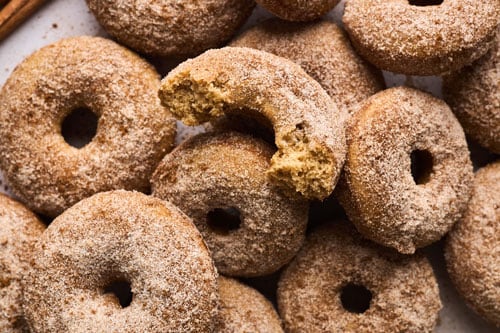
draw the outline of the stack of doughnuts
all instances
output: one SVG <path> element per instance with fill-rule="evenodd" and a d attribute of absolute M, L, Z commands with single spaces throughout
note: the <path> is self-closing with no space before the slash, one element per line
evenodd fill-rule
<path fill-rule="evenodd" d="M 327 16 L 340 1 L 255 1 L 277 17 L 241 30 L 256 4 L 251 0 L 143 1 L 86 0 L 90 10 L 114 40 L 85 36 L 63 39 L 34 52 L 15 69 L 0 91 L 0 167 L 14 199 L 0 194 L 0 331 L 5 332 L 392 332 L 431 332 L 436 328 L 442 307 L 438 282 L 424 248 L 442 239 L 449 276 L 468 306 L 492 326 L 500 327 L 500 187 L 500 106 L 499 73 L 500 3 L 496 0 L 473 1 L 445 0 L 346 0 L 342 27 Z M 407 75 L 443 75 L 443 99 L 407 85 L 387 89 L 382 70 Z M 322 217 L 320 226 L 310 223 L 316 206 L 329 206 L 336 199 L 345 212 Z M 180 63 L 161 80 L 154 67 L 128 47 L 147 57 Z M 470 155 L 470 140 L 482 146 L 492 163 L 480 166 Z M 204 125 L 204 132 L 175 145 L 175 135 L 193 125 Z M 278 282 L 262 288 L 255 279 Z"/>

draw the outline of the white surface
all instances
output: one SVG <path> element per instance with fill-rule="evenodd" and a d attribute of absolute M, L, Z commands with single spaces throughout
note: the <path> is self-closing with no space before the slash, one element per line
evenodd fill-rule
<path fill-rule="evenodd" d="M 87 8 L 84 0 L 53 0 L 46 5 L 8 38 L 0 44 L 0 86 L 4 83 L 17 64 L 38 48 L 65 37 L 83 35 L 93 35 L 106 36 L 105 32 L 101 29 Z M 444 267 L 444 260 L 442 256 L 441 242 L 426 249 L 434 267 L 440 284 L 441 296 L 445 308 L 440 312 L 440 322 L 435 331 L 439 333 L 464 332 L 471 333 L 494 333 L 500 331 L 489 325 L 467 308 L 463 302 L 456 293 L 450 282 Z M 437 96 L 441 94 L 440 80 L 434 78 L 422 78 L 418 77 L 408 78 L 402 75 L 396 75 L 389 73 L 384 73 L 389 86 L 406 84 L 415 86 L 431 92 Z M 271 16 L 262 9 L 257 8 L 247 26 Z M 337 22 L 341 15 L 342 7 L 338 6 L 329 16 L 334 17 Z"/>

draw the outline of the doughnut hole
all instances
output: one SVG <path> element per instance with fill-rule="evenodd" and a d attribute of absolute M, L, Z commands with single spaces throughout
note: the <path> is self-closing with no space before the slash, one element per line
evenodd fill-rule
<path fill-rule="evenodd" d="M 216 208 L 210 211 L 207 215 L 207 223 L 210 229 L 217 234 L 222 235 L 228 235 L 232 231 L 239 229 L 241 225 L 241 213 L 237 208 L 233 207 L 229 207 L 227 208 Z"/>
<path fill-rule="evenodd" d="M 427 183 L 430 179 L 433 169 L 434 160 L 432 155 L 429 151 L 425 150 L 419 150 L 417 149 L 412 152 L 410 156 L 411 160 L 411 173 L 416 185 L 422 185 Z"/>
<path fill-rule="evenodd" d="M 104 294 L 110 294 L 114 296 L 117 300 L 121 307 L 124 308 L 128 307 L 132 303 L 133 295 L 130 282 L 124 279 L 119 279 L 113 281 L 107 285 L 104 289 Z"/>
<path fill-rule="evenodd" d="M 409 4 L 415 6 L 435 6 L 440 5 L 445 1 L 443 0 L 409 0 Z"/>
<path fill-rule="evenodd" d="M 343 308 L 349 312 L 354 313 L 360 314 L 366 312 L 370 308 L 370 304 L 372 299 L 372 292 L 364 286 L 359 284 L 349 283 L 342 288 L 340 295 L 340 297 Z"/>
<path fill-rule="evenodd" d="M 71 111 L 63 120 L 61 126 L 61 133 L 65 141 L 71 146 L 80 149 L 90 143 L 96 134 L 98 122 L 98 116 L 90 109 L 86 107 L 80 107 Z"/>

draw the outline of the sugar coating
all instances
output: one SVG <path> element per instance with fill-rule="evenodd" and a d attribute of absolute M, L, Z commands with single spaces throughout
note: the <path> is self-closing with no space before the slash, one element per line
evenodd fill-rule
<path fill-rule="evenodd" d="M 171 204 L 139 193 L 119 190 L 97 194 L 80 202 L 55 219 L 43 234 L 34 254 L 32 267 L 24 282 L 24 309 L 32 332 L 175 332 L 212 332 L 217 321 L 218 307 L 217 274 L 206 245 L 189 218 Z M 118 280 L 124 280 L 130 283 L 133 296 L 131 304 L 123 309 L 113 295 L 104 293 L 104 287 Z"/>
<path fill-rule="evenodd" d="M 293 61 L 299 65 L 313 78 L 318 81 L 339 108 L 346 108 L 349 113 L 355 113 L 358 104 L 384 88 L 384 82 L 380 71 L 368 64 L 357 55 L 351 45 L 347 36 L 342 29 L 333 22 L 325 20 L 309 23 L 295 23 L 287 22 L 277 19 L 270 19 L 246 31 L 231 42 L 230 46 L 243 47 L 248 47 L 266 51 Z"/>
<path fill-rule="evenodd" d="M 222 49 L 208 51 L 196 58 L 186 61 L 173 70 L 163 80 L 159 95 L 162 102 L 174 115 L 188 125 L 195 125 L 227 115 L 243 114 L 253 118 L 263 118 L 270 123 L 275 132 L 274 141 L 279 150 L 273 155 L 268 175 L 275 183 L 280 185 L 291 193 L 299 192 L 307 198 L 324 199 L 332 192 L 341 171 L 345 157 L 345 123 L 347 112 L 336 107 L 328 95 L 315 80 L 310 77 L 296 64 L 286 59 L 261 51 L 245 48 L 226 47 Z"/>
<path fill-rule="evenodd" d="M 277 292 L 279 312 L 284 322 L 286 332 L 319 332 L 368 333 L 403 332 L 414 333 L 432 332 L 437 323 L 438 313 L 442 306 L 440 301 L 437 280 L 427 259 L 423 255 L 403 256 L 390 249 L 384 248 L 364 239 L 349 225 L 343 222 L 321 226 L 309 235 L 303 248 L 283 273 L 280 279 Z M 341 300 L 342 289 L 349 284 L 362 285 L 373 294 L 369 308 L 363 313 L 353 313 L 343 308 Z"/>
<path fill-rule="evenodd" d="M 22 307 L 23 302 L 21 281 L 29 269 L 31 256 L 36 242 L 46 228 L 32 212 L 31 212 L 21 204 L 0 193 L 0 315 L 0 331 L 4 333 L 28 333 L 29 330 L 24 318 Z"/>
<path fill-rule="evenodd" d="M 210 48 L 219 47 L 233 35 L 251 14 L 256 2 L 252 0 L 205 0 L 201 1 L 155 0 L 136 0 L 132 1 L 112 0 L 86 0 L 90 9 L 105 30 L 122 43 L 142 53 L 157 56 L 186 56 L 198 54 Z"/>
<path fill-rule="evenodd" d="M 52 217 L 56 216 L 80 200 L 98 192 L 122 188 L 146 191 L 149 186 L 149 178 L 162 157 L 172 148 L 175 135 L 175 120 L 166 109 L 162 107 L 156 93 L 160 84 L 159 76 L 151 65 L 133 53 L 111 41 L 96 37 L 77 37 L 62 40 L 39 50 L 22 62 L 8 79 L 0 94 L 0 166 L 14 194 L 32 210 Z M 61 133 L 61 123 L 70 112 L 81 107 L 88 107 L 99 117 L 97 131 L 92 141 L 80 150 L 66 143 Z"/>
<path fill-rule="evenodd" d="M 500 155 L 500 33 L 498 31 L 494 47 L 484 56 L 470 66 L 464 68 L 457 72 L 452 73 L 444 77 L 443 88 L 445 99 L 450 106 L 462 125 L 466 134 L 483 146 L 495 153 Z"/>
<path fill-rule="evenodd" d="M 368 99 L 352 119 L 348 132 L 348 154 L 343 176 L 336 191 L 339 199 L 349 217 L 364 236 L 380 244 L 394 248 L 403 253 L 410 254 L 419 248 L 438 240 L 462 217 L 469 199 L 473 178 L 472 166 L 466 141 L 462 128 L 447 105 L 442 101 L 430 95 L 411 88 L 399 87 L 386 90 L 375 95 Z M 411 153 L 416 150 L 427 151 L 432 157 L 432 168 L 427 178 L 418 186 L 411 174 Z"/>
<path fill-rule="evenodd" d="M 217 330 L 218 333 L 248 332 L 257 333 L 284 333 L 281 325 L 281 321 L 272 304 L 262 295 L 254 289 L 247 286 L 241 283 L 236 280 L 220 276 L 218 280 L 219 284 L 219 291 L 221 306 L 220 315 L 220 325 Z"/>
<path fill-rule="evenodd" d="M 317 19 L 326 14 L 338 4 L 341 0 L 256 0 L 257 3 L 275 15 L 283 19 L 290 21 L 311 21 Z"/>
<path fill-rule="evenodd" d="M 304 240 L 308 217 L 309 203 L 297 194 L 293 199 L 287 196 L 268 180 L 266 173 L 274 150 L 270 145 L 258 139 L 238 133 L 205 133 L 190 139 L 179 146 L 164 158 L 153 175 L 151 183 L 154 196 L 170 201 L 191 217 L 207 243 L 218 271 L 225 275 L 249 277 L 267 275 L 276 271 L 291 260 L 300 248 Z M 222 234 L 209 226 L 207 214 L 215 209 L 231 208 L 236 208 L 240 213 L 241 224 L 239 228 Z"/>
<path fill-rule="evenodd" d="M 459 69 L 484 55 L 494 42 L 495 32 L 500 22 L 500 4 L 498 0 L 445 0 L 441 5 L 423 6 L 411 5 L 408 0 L 350 0 L 346 2 L 343 21 L 354 45 L 362 56 L 379 68 L 409 75 L 434 75 Z"/>
<path fill-rule="evenodd" d="M 445 255 L 448 271 L 454 284 L 469 306 L 486 319 L 500 328 L 500 195 L 500 162 L 497 161 L 477 171 L 475 177 L 473 193 L 464 218 L 453 228 L 448 237 L 445 251 Z"/>

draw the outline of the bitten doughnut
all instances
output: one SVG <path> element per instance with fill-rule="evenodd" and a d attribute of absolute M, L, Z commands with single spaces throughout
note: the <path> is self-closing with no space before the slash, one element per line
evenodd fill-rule
<path fill-rule="evenodd" d="M 341 0 L 256 0 L 257 3 L 275 15 L 283 19 L 291 21 L 311 21 L 317 19 L 326 14 L 338 4 Z"/>
<path fill-rule="evenodd" d="M 288 60 L 265 52 L 246 48 L 227 47 L 222 49 L 208 51 L 194 59 L 186 61 L 170 72 L 163 80 L 159 95 L 162 102 L 174 115 L 188 125 L 196 125 L 226 115 L 235 115 L 252 118 L 265 124 L 269 123 L 275 134 L 274 140 L 278 150 L 273 156 L 267 173 L 272 180 L 290 192 L 299 192 L 307 198 L 324 199 L 331 193 L 337 181 L 345 159 L 345 123 L 347 112 L 336 107 L 328 95 L 315 80 L 310 77 L 299 66 Z"/>
<path fill-rule="evenodd" d="M 465 217 L 453 228 L 448 237 L 445 252 L 445 256 L 449 274 L 457 289 L 471 307 L 480 315 L 498 327 L 500 327 L 500 238 L 500 160 L 476 171 L 473 193 Z"/>
<path fill-rule="evenodd" d="M 321 226 L 309 235 L 305 245 L 297 256 L 283 273 L 279 281 L 277 294 L 279 311 L 287 332 L 319 332 L 370 333 L 403 332 L 413 333 L 432 332 L 436 325 L 441 304 L 437 282 L 428 260 L 423 255 L 403 256 L 390 249 L 384 248 L 362 238 L 349 226 L 343 222 Z"/>
<path fill-rule="evenodd" d="M 179 146 L 160 163 L 151 180 L 153 195 L 171 202 L 191 217 L 210 248 L 216 267 L 220 273 L 233 276 L 262 276 L 274 272 L 290 261 L 300 248 L 305 236 L 308 214 L 308 202 L 296 194 L 294 198 L 286 197 L 276 186 L 269 182 L 266 176 L 273 150 L 268 144 L 258 139 L 236 133 L 205 133 L 190 139 Z"/>
<path fill-rule="evenodd" d="M 35 246 L 35 243 L 42 234 L 45 228 L 35 215 L 19 203 L 0 193 L 0 315 L 0 331 L 6 333 L 16 333 L 29 332 L 28 327 L 25 321 L 22 309 L 23 298 L 22 297 L 22 286 L 21 281 L 29 268 L 30 264 L 31 255 Z"/>
<path fill-rule="evenodd" d="M 377 67 L 386 70 L 411 75 L 434 75 L 459 69 L 484 55 L 493 44 L 496 30 L 500 22 L 500 8 L 498 0 L 426 0 L 350 0 L 346 2 L 343 21 L 353 44 L 360 54 Z"/>
<path fill-rule="evenodd" d="M 82 199 L 98 192 L 116 189 L 132 189 L 146 192 L 149 187 L 149 178 L 162 157 L 172 148 L 175 134 L 175 121 L 168 111 L 162 107 L 156 93 L 160 85 L 159 76 L 153 67 L 133 53 L 111 41 L 96 37 L 77 37 L 59 41 L 36 52 L 18 66 L 0 92 L 0 166 L 14 194 L 32 210 L 53 217 Z M 64 120 L 79 109 L 98 116 L 97 131 L 92 140 L 80 149 L 69 145 L 61 134 Z"/>
<path fill-rule="evenodd" d="M 357 104 L 384 88 L 384 82 L 380 71 L 374 68 L 359 57 L 353 49 L 346 34 L 334 23 L 326 20 L 312 23 L 291 23 L 276 19 L 270 19 L 248 30 L 231 43 L 231 46 L 248 47 L 262 50 L 291 60 L 298 64 L 313 78 L 319 82 L 339 108 L 346 108 L 351 114 L 356 110 Z"/>
<path fill-rule="evenodd" d="M 227 278 L 221 276 L 218 280 L 219 284 L 219 291 L 221 307 L 220 312 L 219 327 L 217 332 L 222 333 L 244 332 L 265 333 L 284 333 L 281 324 L 281 320 L 270 302 L 262 295 L 254 289 L 247 286 L 233 279 Z"/>
<path fill-rule="evenodd" d="M 217 273 L 203 239 L 188 217 L 171 204 L 139 193 L 119 190 L 97 194 L 78 203 L 63 213 L 53 221 L 42 236 L 36 248 L 31 269 L 25 280 L 24 308 L 31 332 L 213 332 L 218 319 L 218 296 Z M 123 290 L 126 297 L 120 298 L 119 285 Z"/>
<path fill-rule="evenodd" d="M 482 58 L 470 66 L 466 67 L 459 71 L 451 74 L 444 77 L 443 90 L 445 99 L 450 106 L 462 125 L 466 134 L 483 146 L 495 153 L 500 154 L 500 42 L 500 30 L 497 36 L 495 46 Z"/>
<path fill-rule="evenodd" d="M 208 49 L 222 46 L 244 23 L 251 13 L 255 5 L 254 0 L 210 0 L 188 1 L 164 0 L 160 1 L 144 0 L 127 1 L 117 0 L 86 0 L 91 11 L 106 31 L 120 42 L 142 53 L 157 56 L 191 56 L 196 55 Z"/>
<path fill-rule="evenodd" d="M 408 254 L 441 238 L 460 219 L 466 208 L 470 195 L 473 175 L 469 152 L 462 128 L 447 105 L 442 101 L 432 96 L 414 89 L 402 87 L 385 90 L 368 99 L 352 119 L 348 137 L 348 152 L 343 178 L 338 187 L 337 196 L 349 217 L 364 236 L 380 244 L 394 248 L 403 253 Z"/>

